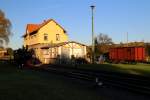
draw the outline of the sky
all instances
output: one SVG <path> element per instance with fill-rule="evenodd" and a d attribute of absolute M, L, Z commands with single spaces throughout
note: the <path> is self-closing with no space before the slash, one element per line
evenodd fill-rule
<path fill-rule="evenodd" d="M 52 19 L 53 19 L 61 25 L 66 30 L 69 35 L 69 40 L 71 41 L 75 41 L 89 45 L 91 44 L 91 10 L 90 5 L 95 5 L 96 6 L 94 10 L 94 32 L 95 36 L 96 36 L 101 33 L 107 34 L 108 36 L 112 38 L 113 42 L 117 43 L 124 42 L 122 43 L 127 42 L 127 31 L 128 33 L 128 38 L 129 42 L 141 41 L 150 42 L 150 5 L 150 0 L 0 0 L 0 9 L 5 12 L 6 17 L 11 21 L 12 25 L 12 29 L 13 35 L 10 36 L 10 41 L 8 47 L 12 47 L 14 49 L 21 48 L 23 44 L 23 39 L 21 36 L 25 33 L 26 25 L 29 23 L 36 23 L 38 24 L 43 22 L 43 20 Z"/>

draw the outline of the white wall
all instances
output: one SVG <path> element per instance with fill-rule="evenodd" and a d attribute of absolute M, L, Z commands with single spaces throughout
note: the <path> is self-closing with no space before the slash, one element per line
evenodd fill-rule
<path fill-rule="evenodd" d="M 84 58 L 86 54 L 86 46 L 81 45 L 76 43 L 67 43 L 69 44 L 65 44 L 61 46 L 57 47 L 49 48 L 48 50 L 48 54 L 47 51 L 43 51 L 43 55 L 45 55 L 43 57 L 47 59 L 55 58 L 58 56 L 54 57 L 54 52 L 56 55 L 60 55 L 60 57 L 72 58 L 71 57 L 73 54 L 75 58 L 81 57 Z"/>

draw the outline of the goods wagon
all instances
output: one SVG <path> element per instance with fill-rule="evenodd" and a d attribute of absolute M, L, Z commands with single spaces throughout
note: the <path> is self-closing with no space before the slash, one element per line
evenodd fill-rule
<path fill-rule="evenodd" d="M 109 59 L 113 62 L 119 62 L 123 61 L 128 62 L 144 62 L 146 58 L 145 53 L 145 48 L 143 47 L 117 47 L 115 48 L 111 48 L 109 52 Z"/>

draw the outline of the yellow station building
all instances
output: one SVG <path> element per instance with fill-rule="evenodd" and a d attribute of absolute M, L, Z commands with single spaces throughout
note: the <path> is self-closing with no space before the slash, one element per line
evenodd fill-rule
<path fill-rule="evenodd" d="M 24 42 L 24 47 L 28 47 L 28 49 L 33 49 L 35 53 L 36 58 L 37 58 L 43 63 L 50 63 L 52 59 L 54 60 L 59 55 L 61 58 L 61 55 L 67 54 L 67 57 L 71 58 L 72 54 L 73 55 L 76 57 L 85 57 L 86 55 L 86 45 L 81 44 L 81 43 L 70 41 L 68 41 L 68 35 L 65 29 L 54 20 L 52 19 L 48 19 L 50 20 L 45 20 L 40 24 L 27 24 L 26 29 L 26 31 L 24 35 L 23 34 Z M 53 49 L 58 51 L 60 52 L 52 52 Z M 64 47 L 67 48 L 65 52 L 64 50 Z M 69 44 L 73 45 L 74 46 L 69 46 Z M 47 52 L 46 54 L 45 56 L 45 52 Z M 54 54 L 55 56 L 55 57 L 53 56 Z M 73 51 L 74 49 L 74 53 Z"/>

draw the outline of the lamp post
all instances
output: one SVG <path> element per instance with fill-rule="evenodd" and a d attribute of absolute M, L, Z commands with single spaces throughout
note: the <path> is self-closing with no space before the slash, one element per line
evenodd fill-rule
<path fill-rule="evenodd" d="M 127 33 L 127 47 L 128 45 L 128 31 Z"/>
<path fill-rule="evenodd" d="M 95 58 L 94 51 L 95 53 L 95 48 L 94 35 L 94 10 L 95 6 L 93 5 L 89 6 L 91 7 L 92 13 L 92 64 L 94 64 Z"/>

